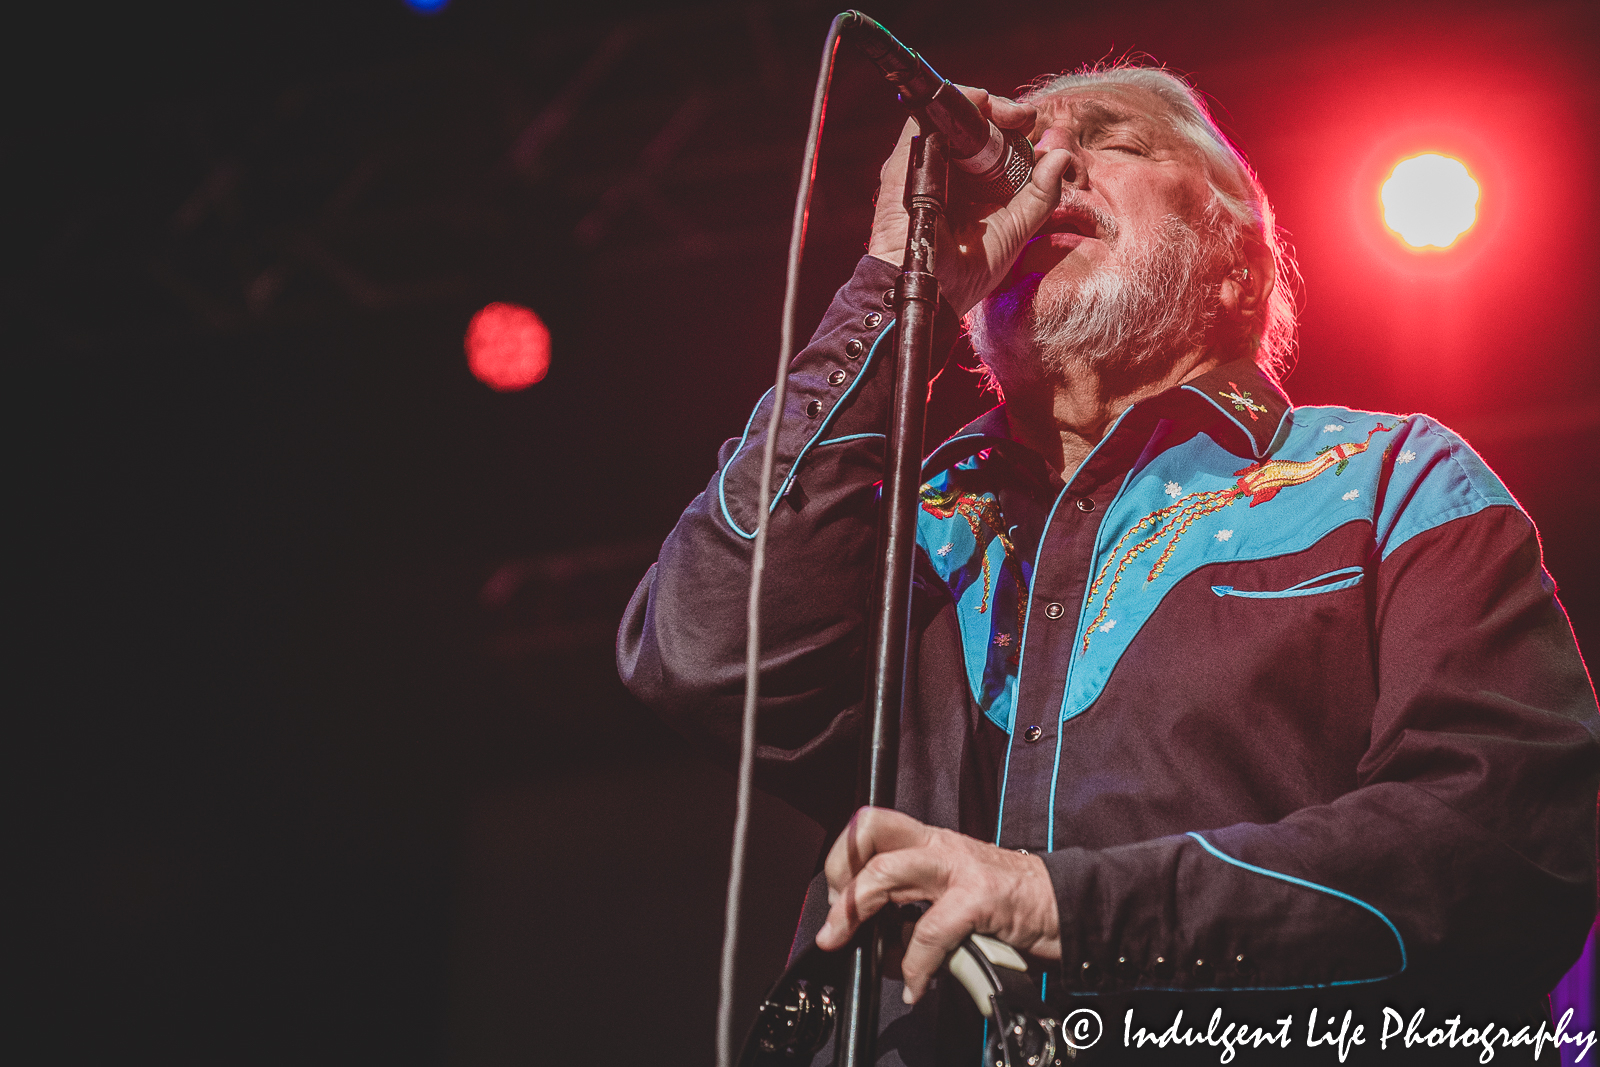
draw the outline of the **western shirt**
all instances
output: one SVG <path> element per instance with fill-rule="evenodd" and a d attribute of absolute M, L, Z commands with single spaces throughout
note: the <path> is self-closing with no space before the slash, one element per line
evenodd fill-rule
<path fill-rule="evenodd" d="M 1043 857 L 1058 900 L 1063 960 L 1049 967 L 1049 999 L 1062 1006 L 1192 994 L 1268 1003 L 1454 1002 L 1527 1007 L 1575 960 L 1595 910 L 1595 806 L 1600 757 L 1595 699 L 1527 515 L 1467 443 L 1429 418 L 1295 405 L 1249 361 L 1238 361 L 1130 406 L 1063 486 L 1010 432 L 1003 404 L 937 447 L 923 467 L 906 704 L 901 723 L 897 807 L 920 820 Z M 762 621 L 759 783 L 837 829 L 850 814 L 864 706 L 867 619 L 891 378 L 893 267 L 867 257 L 835 299 L 812 341 L 793 361 L 779 434 Z M 619 669 L 632 690 L 685 732 L 736 752 L 743 687 L 745 604 L 769 392 L 675 529 L 629 606 L 618 642 Z M 801 930 L 808 942 L 826 907 L 814 891 Z M 884 1026 L 908 1011 L 886 996 Z"/>

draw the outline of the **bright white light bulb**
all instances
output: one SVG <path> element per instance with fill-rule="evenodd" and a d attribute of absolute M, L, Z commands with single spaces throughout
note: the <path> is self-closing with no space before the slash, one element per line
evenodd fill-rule
<path fill-rule="evenodd" d="M 1474 224 L 1480 187 L 1460 160 L 1430 153 L 1407 159 L 1397 164 L 1381 189 L 1385 223 L 1412 247 L 1448 247 Z"/>

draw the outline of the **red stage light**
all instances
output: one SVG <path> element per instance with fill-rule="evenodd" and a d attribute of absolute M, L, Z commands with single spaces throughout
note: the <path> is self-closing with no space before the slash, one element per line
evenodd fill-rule
<path fill-rule="evenodd" d="M 1465 166 L 1457 159 L 1432 153 L 1410 157 L 1396 165 L 1382 186 L 1381 195 L 1386 225 L 1413 248 L 1435 247 L 1448 248 L 1476 222 L 1480 188 Z"/>
<path fill-rule="evenodd" d="M 549 331 L 533 310 L 517 305 L 497 302 L 489 304 L 475 314 L 470 321 L 465 336 L 465 347 L 470 370 L 478 379 L 497 391 L 510 392 L 525 388 L 543 379 L 549 368 L 551 344 Z"/>

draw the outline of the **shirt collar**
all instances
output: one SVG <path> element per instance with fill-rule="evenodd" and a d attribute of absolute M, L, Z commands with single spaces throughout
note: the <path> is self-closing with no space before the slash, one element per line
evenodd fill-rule
<path fill-rule="evenodd" d="M 1196 422 L 1225 447 L 1242 456 L 1260 460 L 1268 454 L 1291 407 L 1289 397 L 1249 358 L 1229 362 L 1133 406 L 1139 413 Z M 923 462 L 922 477 L 928 478 L 986 450 L 996 450 L 1044 481 L 1043 462 L 1033 451 L 1012 439 L 1004 403 L 978 417 L 936 448 Z"/>
<path fill-rule="evenodd" d="M 1008 453 L 1014 451 L 1034 455 L 1033 451 L 1014 441 L 1010 434 L 1004 403 L 979 416 L 937 447 L 923 462 L 922 474 L 925 478 L 947 469 L 985 450 L 998 448 Z"/>
<path fill-rule="evenodd" d="M 1246 358 L 1224 364 L 1147 401 L 1154 404 L 1185 394 L 1206 401 L 1204 408 L 1192 401 L 1181 406 L 1195 409 L 1194 414 L 1220 444 L 1239 454 L 1260 460 L 1270 452 L 1292 404 L 1286 394 L 1260 370 L 1253 360 Z M 1215 430 L 1210 424 L 1220 423 Z"/>

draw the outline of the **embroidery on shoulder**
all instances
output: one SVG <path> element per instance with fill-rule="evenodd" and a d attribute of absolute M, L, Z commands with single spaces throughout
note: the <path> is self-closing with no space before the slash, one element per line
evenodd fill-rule
<path fill-rule="evenodd" d="M 1268 502 L 1284 489 L 1307 483 L 1332 467 L 1338 477 L 1352 458 L 1366 451 L 1374 434 L 1391 431 L 1394 427 L 1378 424 L 1361 441 L 1324 447 L 1309 461 L 1277 460 L 1258 462 L 1234 472 L 1238 480 L 1225 489 L 1189 493 L 1168 506 L 1151 512 L 1130 527 L 1107 557 L 1090 588 L 1087 601 L 1092 605 L 1103 586 L 1105 590 L 1098 613 L 1085 630 L 1080 651 L 1087 651 L 1094 632 L 1103 632 L 1110 606 L 1126 570 L 1140 555 L 1166 542 L 1145 579 L 1147 585 L 1161 574 L 1181 539 L 1196 521 L 1248 497 L 1251 507 Z M 1131 546 L 1123 548 L 1135 534 L 1145 530 L 1152 531 Z M 1232 530 L 1217 533 L 1219 542 L 1231 538 Z"/>
<path fill-rule="evenodd" d="M 1237 384 L 1230 380 L 1229 385 L 1232 392 L 1219 390 L 1218 395 L 1231 402 L 1235 410 L 1243 413 L 1247 413 L 1252 421 L 1259 421 L 1259 414 L 1265 414 L 1269 410 L 1264 406 L 1254 401 L 1250 392 L 1241 390 Z"/>

